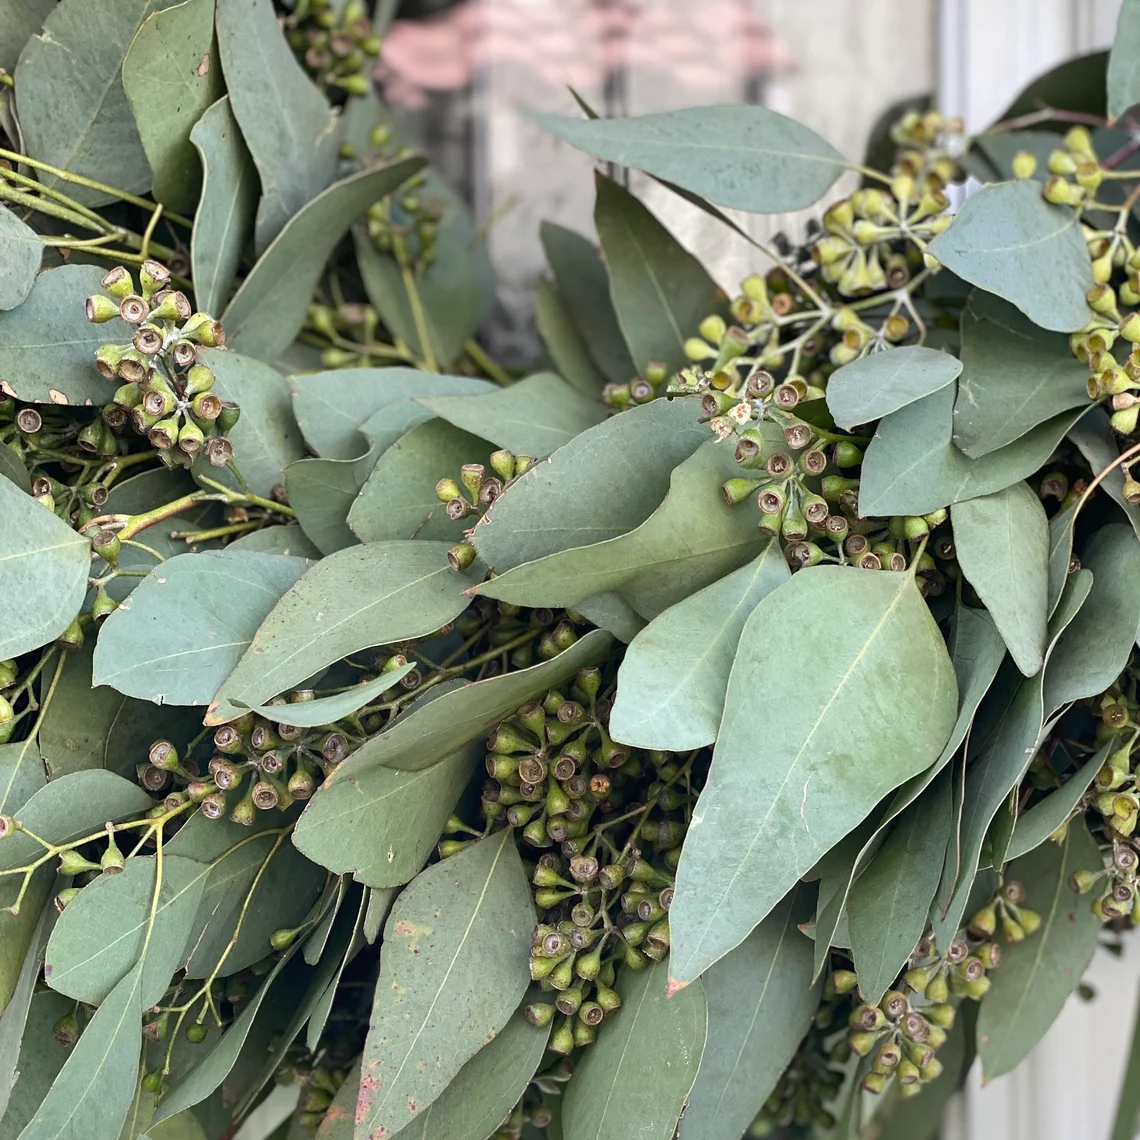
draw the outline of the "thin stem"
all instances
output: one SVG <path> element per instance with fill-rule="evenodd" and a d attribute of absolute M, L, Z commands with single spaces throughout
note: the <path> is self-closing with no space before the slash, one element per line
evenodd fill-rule
<path fill-rule="evenodd" d="M 210 529 L 200 530 L 174 531 L 169 536 L 173 539 L 183 539 L 188 543 L 202 542 L 235 534 L 239 534 L 257 529 L 261 524 L 260 519 L 247 522 L 231 524 Z"/>
<path fill-rule="evenodd" d="M 400 259 L 402 277 L 410 304 L 423 358 L 425 370 L 432 372 L 439 371 L 429 333 L 425 314 L 415 276 L 403 255 Z"/>
<path fill-rule="evenodd" d="M 142 242 L 140 250 L 140 256 L 145 260 L 149 258 L 149 250 L 151 241 L 154 231 L 163 212 L 163 206 L 160 202 L 152 214 L 149 220 L 142 236 Z"/>
<path fill-rule="evenodd" d="M 512 377 L 496 362 L 487 354 L 474 338 L 469 338 L 465 343 L 465 350 L 475 364 L 497 383 L 505 387 L 513 383 Z"/>

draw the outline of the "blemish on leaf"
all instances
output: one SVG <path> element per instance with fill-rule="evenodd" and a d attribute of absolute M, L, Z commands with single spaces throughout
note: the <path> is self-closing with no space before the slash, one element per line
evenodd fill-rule
<path fill-rule="evenodd" d="M 208 72 L 210 67 L 210 56 L 208 52 L 202 56 L 202 58 L 196 70 L 199 77 L 205 76 Z"/>
<path fill-rule="evenodd" d="M 66 395 L 58 390 L 54 389 L 49 389 L 49 397 L 54 404 L 64 405 L 68 403 L 68 399 Z"/>

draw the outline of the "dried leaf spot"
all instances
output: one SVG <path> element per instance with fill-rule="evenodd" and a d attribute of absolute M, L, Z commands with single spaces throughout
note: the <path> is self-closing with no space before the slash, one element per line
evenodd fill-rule
<path fill-rule="evenodd" d="M 52 402 L 58 405 L 64 405 L 68 403 L 68 399 L 66 395 L 58 390 L 54 389 L 49 389 L 49 396 Z"/>
<path fill-rule="evenodd" d="M 208 73 L 210 66 L 210 56 L 208 52 L 202 56 L 202 58 L 197 68 L 197 72 L 198 76 L 203 77 Z"/>
<path fill-rule="evenodd" d="M 409 1098 L 407 1103 L 409 1110 L 414 1114 L 417 1110 L 417 1101 L 413 1098 Z"/>

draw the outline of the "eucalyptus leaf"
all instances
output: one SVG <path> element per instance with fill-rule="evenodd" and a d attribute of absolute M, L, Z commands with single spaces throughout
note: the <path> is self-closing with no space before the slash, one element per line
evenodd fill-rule
<path fill-rule="evenodd" d="M 506 1025 L 528 985 L 528 941 L 534 921 L 533 902 L 522 863 L 508 828 L 423 871 L 399 896 L 385 926 L 383 958 L 363 1057 L 360 1093 L 356 1113 L 356 1136 L 393 1135 L 429 1107 L 472 1056 Z"/>
<path fill-rule="evenodd" d="M 99 291 L 103 270 L 91 265 L 72 264 L 46 269 L 36 277 L 31 293 L 19 307 L 0 313 L 0 395 L 8 394 L 24 401 L 63 404 L 105 403 L 114 389 L 93 367 L 96 348 L 106 342 L 124 343 L 130 339 L 129 327 L 118 318 L 103 324 L 91 324 L 85 317 L 85 298 Z"/>
<path fill-rule="evenodd" d="M 242 534 L 228 544 L 229 548 L 257 553 L 274 554 L 305 558 L 312 561 L 319 559 L 322 553 L 307 537 L 298 524 L 268 526 Z"/>
<path fill-rule="evenodd" d="M 577 435 L 607 418 L 607 410 L 598 400 L 586 398 L 553 373 L 540 373 L 523 379 L 504 389 L 497 389 L 481 395 L 419 396 L 415 401 L 430 412 L 456 427 L 518 454 L 538 457 L 547 455 L 568 442 Z"/>
<path fill-rule="evenodd" d="M 35 951 L 30 952 L 20 979 L 20 988 L 0 1017 L 0 1126 L 7 1135 L 18 1136 L 37 1109 L 70 1053 L 52 1037 L 52 1026 L 74 1006 L 72 1001 L 45 988 L 34 992 L 39 981 L 43 949 L 54 908 L 47 908 L 41 918 Z"/>
<path fill-rule="evenodd" d="M 190 131 L 189 137 L 201 163 L 201 195 L 195 215 L 191 239 L 192 276 L 198 310 L 218 315 L 225 309 L 256 212 L 259 186 L 257 173 L 226 95 L 206 109 Z"/>
<path fill-rule="evenodd" d="M 1076 810 L 1082 797 L 1116 745 L 1116 741 L 1109 741 L 1079 769 L 1067 777 L 1065 783 L 1017 818 L 1004 857 L 1010 861 L 1017 859 L 1040 846 L 1065 824 Z"/>
<path fill-rule="evenodd" d="M 5 478 L 27 494 L 31 492 L 31 477 L 25 464 L 21 453 L 16 449 L 7 445 L 0 445 L 0 477 Z"/>
<path fill-rule="evenodd" d="M 599 159 L 648 172 L 720 205 L 758 213 L 782 213 L 814 205 L 850 165 L 819 135 L 799 123 L 758 104 L 691 108 L 624 119 L 582 120 L 532 112 L 535 118 L 556 136 Z"/>
<path fill-rule="evenodd" d="M 0 5 L 0 67 L 9 73 L 13 71 L 21 51 L 30 38 L 40 30 L 44 21 L 56 4 L 57 0 L 13 0 Z"/>
<path fill-rule="evenodd" d="M 621 972 L 617 984 L 623 1005 L 621 1014 L 584 1054 L 564 1095 L 563 1130 L 564 1140 L 628 1140 L 630 1121 L 637 1121 L 639 1140 L 671 1140 L 696 1079 L 709 1028 L 709 1010 L 701 981 L 666 999 L 667 964 L 657 962 L 642 970 Z"/>
<path fill-rule="evenodd" d="M 272 240 L 264 245 L 262 254 L 243 281 L 222 316 L 228 342 L 235 351 L 270 362 L 285 350 L 303 325 L 310 299 L 330 255 L 356 218 L 376 200 L 396 190 L 424 165 L 424 159 L 411 157 L 355 174 L 330 185 L 295 208 L 274 230 Z M 219 0 L 219 33 L 224 62 L 226 50 L 222 30 L 222 11 L 248 6 L 272 11 L 268 0 Z M 258 222 L 264 217 L 267 172 L 259 164 L 263 193 Z M 237 93 L 231 83 L 229 93 L 235 116 L 243 122 Z M 249 131 L 243 126 L 246 142 L 250 143 Z M 258 151 L 250 145 L 256 163 Z"/>
<path fill-rule="evenodd" d="M 475 395 L 494 391 L 488 382 L 473 378 L 432 374 L 405 367 L 361 368 L 326 371 L 291 378 L 295 417 L 309 445 L 321 458 L 337 460 L 356 459 L 368 449 L 361 429 L 377 412 L 396 404 L 407 405 L 416 397 Z M 382 443 L 386 447 L 417 422 L 430 418 L 431 413 L 421 409 L 418 404 L 406 408 L 412 418 L 385 427 L 390 434 Z"/>
<path fill-rule="evenodd" d="M 599 593 L 616 592 L 642 616 L 651 619 L 752 557 L 769 542 L 767 536 L 757 529 L 752 513 L 727 504 L 720 492 L 723 482 L 740 471 L 730 450 L 710 439 L 673 470 L 669 492 L 659 508 L 638 528 L 624 535 L 587 546 L 576 547 L 509 569 L 477 587 L 477 594 L 524 606 L 573 606 Z"/>
<path fill-rule="evenodd" d="M 306 537 L 326 556 L 357 544 L 358 540 L 348 525 L 347 516 L 376 463 L 380 453 L 377 448 L 359 459 L 335 460 L 314 458 L 297 460 L 287 468 L 285 482 L 290 504 Z"/>
<path fill-rule="evenodd" d="M 554 285 L 544 278 L 539 281 L 535 302 L 535 324 L 557 372 L 572 388 L 588 395 L 600 394 L 606 380 L 597 370 L 583 338 L 574 327 Z M 630 376 L 635 373 L 631 367 Z"/>
<path fill-rule="evenodd" d="M 352 921 L 345 924 L 351 932 L 347 941 L 335 941 L 322 956 L 321 969 L 314 980 L 314 988 L 320 989 L 320 996 L 311 1002 L 311 1008 L 302 1007 L 297 1013 L 298 1030 L 304 1026 L 306 1030 L 306 1047 L 317 1052 L 345 971 L 353 959 L 367 942 L 364 928 L 370 903 L 371 889 L 364 886 L 354 904 L 343 912 Z M 268 1080 L 281 1061 L 276 1049 L 272 1066 L 267 1075 Z M 278 1046 L 283 1054 L 284 1049 Z"/>
<path fill-rule="evenodd" d="M 1078 513 L 1074 505 L 1056 513 L 1049 523 L 1048 613 L 1051 617 L 1060 599 L 1072 565 L 1074 529 Z"/>
<path fill-rule="evenodd" d="M 630 354 L 641 376 L 652 362 L 665 366 L 672 373 L 688 364 L 683 345 L 706 315 L 724 311 L 724 295 L 698 260 L 683 247 L 641 202 L 618 184 L 599 175 L 594 219 L 610 279 L 610 295 Z"/>
<path fill-rule="evenodd" d="M 1130 527 L 1123 524 L 1109 524 L 1096 531 L 1081 552 L 1081 566 L 1092 572 L 1093 582 L 1087 599 L 1072 623 L 1061 635 L 1050 656 L 1050 668 L 1045 680 L 1044 709 L 1047 716 L 1065 704 L 1101 693 L 1111 685 L 1128 663 L 1136 635 L 1132 627 L 1140 628 L 1140 542 Z"/>
<path fill-rule="evenodd" d="M 708 439 L 708 428 L 699 424 L 687 401 L 657 401 L 637 407 L 582 433 L 517 479 L 495 502 L 474 529 L 472 540 L 481 557 L 498 573 L 564 549 L 615 538 L 636 528 L 652 514 L 669 490 L 672 469 Z"/>
<path fill-rule="evenodd" d="M 954 504 L 951 515 L 956 555 L 964 575 L 991 614 L 1016 664 L 1025 676 L 1033 676 L 1043 665 L 1047 634 L 1049 537 L 1047 516 L 1038 497 L 1025 482 L 1018 482 L 1000 492 Z M 1138 593 L 1137 615 L 1140 620 L 1140 597 Z"/>
<path fill-rule="evenodd" d="M 1108 470 L 1119 458 L 1120 450 L 1107 413 L 1097 406 L 1071 427 L 1067 434 L 1097 475 L 1107 471 L 1099 486 L 1120 506 L 1136 533 L 1140 538 L 1140 505 L 1129 503 L 1124 496 L 1124 476 L 1119 464 Z"/>
<path fill-rule="evenodd" d="M 701 1057 L 699 1070 L 679 1131 L 679 1140 L 717 1140 L 745 1135 L 812 1022 L 820 999 L 821 985 L 812 985 L 812 945 L 797 927 L 812 913 L 811 890 L 802 886 L 793 890 L 740 945 L 709 969 L 702 979 L 708 1005 L 708 1038 Z"/>
<path fill-rule="evenodd" d="M 379 936 L 397 892 L 395 888 L 367 888 L 368 902 L 362 929 L 365 938 L 369 945 L 374 944 Z"/>
<path fill-rule="evenodd" d="M 1140 1122 L 1140 1013 L 1133 1025 L 1132 1036 L 1110 1140 L 1133 1140 Z"/>
<path fill-rule="evenodd" d="M 1106 82 L 1107 96 L 1107 114 L 1112 119 L 1118 119 L 1130 109 L 1140 103 L 1140 26 L 1140 11 L 1132 0 L 1125 0 L 1120 8 L 1116 31 L 1108 58 Z"/>
<path fill-rule="evenodd" d="M 174 6 L 151 12 L 136 32 L 122 64 L 122 83 L 152 172 L 155 198 L 172 210 L 193 212 L 201 186 L 201 170 L 189 135 L 195 124 L 224 91 L 214 45 L 215 0 L 185 0 Z"/>
<path fill-rule="evenodd" d="M 671 979 L 687 983 L 737 945 L 821 855 L 857 825 L 882 797 L 935 762 L 953 727 L 957 709 L 957 685 L 942 638 L 910 575 L 822 566 L 804 569 L 760 602 L 745 625 L 729 681 L 724 714 L 710 772 L 684 843 L 671 912 Z M 788 668 L 789 650 L 827 644 L 828 652 L 812 656 L 812 669 Z M 888 707 L 878 683 L 883 676 L 892 678 Z M 881 759 L 872 767 L 858 764 L 855 758 L 873 754 Z M 836 605 L 848 616 L 840 628 L 831 619 Z"/>
<path fill-rule="evenodd" d="M 837 369 L 828 380 L 826 397 L 828 408 L 838 425 L 847 429 L 872 422 L 950 384 L 962 371 L 963 363 L 951 354 L 920 346 L 907 347 L 872 353 Z"/>
<path fill-rule="evenodd" d="M 57 168 L 134 193 L 146 192 L 151 186 L 151 171 L 122 85 L 122 66 L 136 31 L 157 5 L 157 0 L 120 0 L 100 10 L 100 18 L 93 21 L 88 0 L 61 0 L 46 16 L 41 34 L 33 35 L 21 51 L 14 73 L 19 120 L 29 154 Z M 68 195 L 84 206 L 103 205 L 114 200 L 113 195 L 80 185 L 66 183 Z M 58 189 L 61 179 L 45 172 L 41 177 L 45 186 Z M 59 82 L 61 74 L 68 76 L 68 82 Z"/>
<path fill-rule="evenodd" d="M 751 562 L 666 609 L 630 642 L 618 672 L 618 689 L 609 727 L 614 740 L 640 747 L 684 751 L 714 743 L 721 720 L 730 671 L 743 627 L 758 602 L 789 579 L 790 571 L 777 541 L 770 541 Z"/>
<path fill-rule="evenodd" d="M 1025 318 L 1015 307 L 990 294 L 974 291 L 962 316 L 962 369 L 954 412 L 954 443 L 971 459 L 983 456 L 1013 443 L 1038 425 L 1065 411 L 1088 406 L 1088 367 L 1073 356 L 1066 336 L 1046 331 Z"/>
<path fill-rule="evenodd" d="M 180 555 L 161 564 L 103 624 L 94 655 L 93 680 L 95 685 L 108 685 L 129 696 L 164 704 L 207 705 L 235 666 L 280 597 L 298 580 L 307 565 L 303 559 L 234 551 Z"/>
<path fill-rule="evenodd" d="M 0 659 L 18 656 L 53 640 L 65 631 L 80 610 L 86 591 L 91 558 L 90 543 L 8 479 L 0 479 L 0 515 L 6 524 L 0 539 L 0 594 L 11 600 L 9 611 L 0 629 Z"/>
<path fill-rule="evenodd" d="M 252 711 L 276 723 L 304 727 L 316 727 L 338 721 L 356 712 L 393 687 L 405 676 L 416 667 L 413 661 L 378 676 L 374 679 L 338 693 L 301 702 L 263 705 Z"/>
<path fill-rule="evenodd" d="M 351 872 L 358 881 L 377 888 L 398 886 L 411 880 L 427 862 L 459 797 L 479 765 L 483 749 L 477 742 L 470 742 L 427 768 L 409 772 L 387 767 L 373 767 L 322 791 L 323 799 L 318 809 L 303 813 L 291 838 L 299 850 L 312 860 L 339 874 Z"/>
<path fill-rule="evenodd" d="M 1012 303 L 1041 329 L 1070 333 L 1082 327 L 1090 320 L 1086 294 L 1093 286 L 1089 257 L 1075 210 L 1045 201 L 1039 184 L 1030 179 L 985 186 L 967 199 L 948 229 L 932 240 L 928 251 L 950 270 L 971 283 Z"/>
<path fill-rule="evenodd" d="M 318 670 L 359 650 L 391 642 L 401 642 L 434 632 L 465 609 L 466 577 L 451 571 L 446 559 L 446 543 L 394 541 L 344 549 L 322 560 L 300 577 L 266 616 L 210 705 L 205 723 L 219 725 L 295 686 Z"/>
<path fill-rule="evenodd" d="M 0 205 L 0 310 L 10 310 L 22 304 L 31 293 L 42 261 L 43 246 L 37 234 L 5 206 Z"/>
<path fill-rule="evenodd" d="M 881 419 L 860 471 L 860 514 L 880 516 L 925 514 L 948 505 L 1000 491 L 1033 473 L 1047 460 L 1066 433 L 1090 410 L 1088 406 L 1062 413 L 1033 428 L 1015 442 L 977 459 L 969 459 L 952 442 L 955 390 L 951 384 Z"/>
<path fill-rule="evenodd" d="M 929 908 L 937 890 L 951 830 L 951 774 L 945 770 L 914 805 L 900 815 L 883 845 L 851 887 L 846 906 L 853 956 L 863 999 L 871 1004 L 878 1004 L 914 950 L 927 925 Z"/>
<path fill-rule="evenodd" d="M 81 891 L 58 919 L 47 946 L 44 977 L 54 990 L 90 1004 L 100 1004 L 126 975 L 141 963 L 140 1002 L 146 1008 L 159 1002 L 172 976 L 186 961 L 185 949 L 210 870 L 209 866 L 172 855 L 162 860 L 162 879 L 155 903 L 157 864 L 154 857 L 131 857 L 120 874 L 101 875 Z"/>
<path fill-rule="evenodd" d="M 1048 1029 L 1072 992 L 1076 989 L 1096 950 L 1101 924 L 1085 900 L 1076 895 L 1069 882 L 1075 871 L 1101 869 L 1101 853 L 1082 820 L 1073 820 L 1061 844 L 1045 844 L 1012 865 L 1009 876 L 1025 885 L 1027 904 L 1040 914 L 1041 925 L 1032 938 L 1003 947 L 1002 968 L 994 972 L 992 985 L 980 1009 L 977 1032 L 978 1050 L 986 1080 L 1003 1075 L 1023 1060 Z"/>
<path fill-rule="evenodd" d="M 609 275 L 596 246 L 585 237 L 545 220 L 540 227 L 541 240 L 554 277 L 557 297 L 574 332 L 593 363 L 610 383 L 627 384 L 637 370 L 624 339 L 610 294 Z"/>
<path fill-rule="evenodd" d="M 530 1024 L 520 1007 L 497 1035 L 466 1062 L 439 1097 L 423 1112 L 397 1133 L 391 1140 L 436 1140 L 442 1136 L 450 1140 L 486 1140 L 505 1119 L 522 1096 L 540 1064 L 545 1052 L 549 1030 L 540 1031 Z"/>
<path fill-rule="evenodd" d="M 340 142 L 337 117 L 315 85 L 310 81 L 285 39 L 270 0 L 218 0 L 216 21 L 218 45 L 231 106 L 260 177 L 262 195 L 257 212 L 255 235 L 257 254 L 262 255 L 291 219 L 328 186 L 334 176 Z M 325 259 L 314 254 L 313 265 Z"/>
<path fill-rule="evenodd" d="M 381 454 L 349 511 L 347 521 L 357 538 L 366 543 L 398 539 L 440 540 L 454 543 L 461 540 L 465 529 L 462 522 L 451 518 L 434 490 L 440 471 L 457 471 L 464 463 L 479 463 L 488 466 L 491 447 L 486 441 L 441 419 L 429 419 L 413 428 Z"/>
<path fill-rule="evenodd" d="M 140 998 L 143 968 L 142 962 L 119 981 L 96 1010 L 35 1113 L 20 1135 L 21 1140 L 88 1140 L 93 1136 L 116 1136 L 127 1117 L 135 1093 L 142 1039 L 141 1030 L 142 1003 Z"/>
<path fill-rule="evenodd" d="M 330 774 L 326 786 L 318 791 L 305 809 L 309 827 L 323 811 L 322 798 L 331 799 L 338 786 L 377 766 L 415 772 L 433 765 L 449 751 L 478 738 L 527 701 L 570 680 L 582 668 L 602 662 L 613 645 L 613 638 L 602 630 L 593 630 L 555 657 L 524 669 L 480 680 L 457 683 L 447 691 L 428 690 L 395 721 L 373 735 Z M 343 802 L 347 802 L 350 791 L 346 788 Z"/>

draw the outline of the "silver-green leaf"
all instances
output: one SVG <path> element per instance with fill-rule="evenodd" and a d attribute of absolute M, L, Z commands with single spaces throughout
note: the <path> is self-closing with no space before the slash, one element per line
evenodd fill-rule
<path fill-rule="evenodd" d="M 956 379 L 962 371 L 962 362 L 948 353 L 920 346 L 909 346 L 873 353 L 838 368 L 829 379 L 826 396 L 828 408 L 838 425 L 847 429 L 872 422 L 942 388 Z"/>
<path fill-rule="evenodd" d="M 0 310 L 10 310 L 22 304 L 31 293 L 42 261 L 43 246 L 38 235 L 9 209 L 5 206 L 0 205 Z"/>

